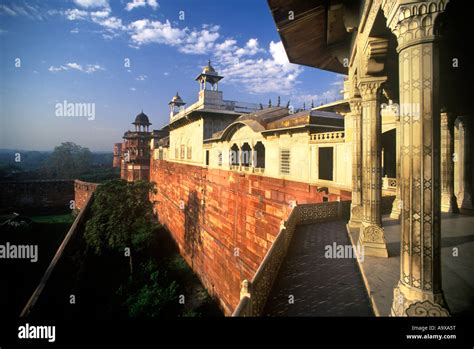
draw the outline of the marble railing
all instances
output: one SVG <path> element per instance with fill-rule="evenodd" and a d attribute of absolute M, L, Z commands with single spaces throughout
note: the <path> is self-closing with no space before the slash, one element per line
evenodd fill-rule
<path fill-rule="evenodd" d="M 350 208 L 350 201 L 337 201 L 320 203 L 296 205 L 291 212 L 286 221 L 282 221 L 279 232 L 271 247 L 270 247 L 251 281 L 245 280 L 241 283 L 240 301 L 232 316 L 258 316 L 262 314 L 268 297 L 281 265 L 285 257 L 293 236 L 296 226 L 300 224 L 314 223 L 327 220 L 348 219 Z"/>
<path fill-rule="evenodd" d="M 230 165 L 229 168 L 232 171 L 238 171 L 247 172 L 251 173 L 262 174 L 265 172 L 265 168 L 261 168 L 249 166 L 234 165 Z"/>
<path fill-rule="evenodd" d="M 335 132 L 328 132 L 311 134 L 310 136 L 310 140 L 314 142 L 320 143 L 339 142 L 344 142 L 345 132 L 343 131 L 337 131 Z"/>
<path fill-rule="evenodd" d="M 395 178 L 389 178 L 386 176 L 382 178 L 382 188 L 386 190 L 395 190 L 397 186 L 397 179 Z"/>

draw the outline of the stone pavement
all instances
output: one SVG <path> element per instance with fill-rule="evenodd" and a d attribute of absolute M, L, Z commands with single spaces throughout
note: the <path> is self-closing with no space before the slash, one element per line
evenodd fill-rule
<path fill-rule="evenodd" d="M 446 300 L 452 315 L 474 315 L 474 216 L 443 213 L 441 223 L 441 236 L 442 254 L 441 258 L 442 268 L 442 283 Z M 387 216 L 383 216 L 383 223 L 389 258 L 366 257 L 360 265 L 365 284 L 369 292 L 373 308 L 377 316 L 389 316 L 393 297 L 393 290 L 399 279 L 400 265 L 400 226 L 398 220 L 391 219 Z M 355 229 L 350 231 L 351 240 L 357 243 L 359 231 Z M 457 257 L 456 252 L 453 248 L 457 248 Z"/>
<path fill-rule="evenodd" d="M 263 315 L 270 316 L 370 316 L 374 315 L 356 260 L 352 258 L 325 258 L 325 245 L 331 245 L 335 242 L 339 245 L 351 245 L 343 220 L 298 226 L 295 232 L 286 257 L 282 265 L 267 302 Z M 295 303 L 290 303 L 292 295 Z"/>

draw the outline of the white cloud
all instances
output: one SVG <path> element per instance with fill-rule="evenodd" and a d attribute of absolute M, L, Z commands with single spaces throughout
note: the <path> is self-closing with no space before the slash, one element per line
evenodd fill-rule
<path fill-rule="evenodd" d="M 177 45 L 181 43 L 185 35 L 185 29 L 173 28 L 168 20 L 163 23 L 159 21 L 151 21 L 147 19 L 142 19 L 131 23 L 128 27 L 129 28 L 132 42 L 138 45 L 142 45 L 152 43 L 158 43 L 172 45 Z"/>
<path fill-rule="evenodd" d="M 240 48 L 235 51 L 235 54 L 240 57 L 246 55 L 251 56 L 263 51 L 259 46 L 258 41 L 258 39 L 254 38 L 250 38 L 247 42 L 244 47 Z"/>
<path fill-rule="evenodd" d="M 147 79 L 147 75 L 140 75 L 135 79 L 138 81 L 143 81 Z"/>
<path fill-rule="evenodd" d="M 68 68 L 63 66 L 55 67 L 54 66 L 50 66 L 48 69 L 48 71 L 52 72 L 56 72 L 64 70 L 68 70 Z"/>
<path fill-rule="evenodd" d="M 169 20 L 162 22 L 158 20 L 153 21 L 148 19 L 143 19 L 135 21 L 128 25 L 131 40 L 134 45 L 139 46 L 152 43 L 165 44 L 171 46 L 177 47 L 179 51 L 188 54 L 204 54 L 209 52 L 213 49 L 215 42 L 219 37 L 219 26 L 203 26 L 201 30 L 195 29 L 191 30 L 187 27 L 183 28 L 173 27 Z"/>
<path fill-rule="evenodd" d="M 107 0 L 74 0 L 74 3 L 81 7 L 88 8 L 108 7 L 109 7 L 109 1 Z"/>
<path fill-rule="evenodd" d="M 89 13 L 87 11 L 76 9 L 69 9 L 65 11 L 66 18 L 69 20 L 83 20 L 87 18 L 88 18 Z"/>
<path fill-rule="evenodd" d="M 218 29 L 220 28 L 215 26 L 208 29 L 204 29 L 199 31 L 194 30 L 190 32 L 187 32 L 187 36 L 185 40 L 185 44 L 179 47 L 179 51 L 184 53 L 193 54 L 204 54 L 212 50 L 215 42 L 219 37 Z"/>
<path fill-rule="evenodd" d="M 0 5 L 0 14 L 4 14 L 10 16 L 23 16 L 33 20 L 39 20 L 41 21 L 45 19 L 46 15 L 50 15 L 51 13 L 50 11 L 46 11 L 35 4 L 36 5 L 26 3 L 22 3 L 21 5 L 14 3 L 7 5 Z"/>
<path fill-rule="evenodd" d="M 92 21 L 98 24 L 107 29 L 114 30 L 122 30 L 126 28 L 123 24 L 121 19 L 111 16 L 113 17 L 102 18 L 104 17 L 92 17 Z"/>
<path fill-rule="evenodd" d="M 104 18 L 109 16 L 111 12 L 111 10 L 109 9 L 105 9 L 103 10 L 92 12 L 89 14 L 94 18 Z"/>
<path fill-rule="evenodd" d="M 75 34 L 79 33 L 79 29 L 77 28 L 73 28 L 70 32 L 70 33 Z"/>
<path fill-rule="evenodd" d="M 236 46 L 234 40 L 225 42 L 217 46 L 218 53 L 215 57 L 220 69 L 219 73 L 225 77 L 225 82 L 242 86 L 247 91 L 254 94 L 267 93 L 278 93 L 282 95 L 289 95 L 294 91 L 298 81 L 298 77 L 303 71 L 303 67 L 289 63 L 285 53 L 280 51 L 283 49 L 281 42 L 270 42 L 269 51 L 264 50 L 259 47 L 257 40 L 250 39 L 243 48 Z M 259 52 L 266 52 L 269 58 L 255 57 L 245 57 L 241 54 L 243 51 L 250 56 Z"/>
<path fill-rule="evenodd" d="M 17 14 L 13 9 L 6 5 L 1 5 L 0 8 L 0 13 L 5 14 L 12 16 L 16 16 Z"/>
<path fill-rule="evenodd" d="M 131 2 L 127 3 L 125 9 L 128 11 L 130 11 L 136 8 L 149 6 L 154 10 L 156 10 L 159 6 L 159 5 L 156 0 L 134 0 Z"/>
<path fill-rule="evenodd" d="M 134 87 L 130 87 L 131 92 L 132 91 L 136 91 L 136 88 Z"/>
<path fill-rule="evenodd" d="M 51 66 L 47 69 L 51 72 L 57 72 L 62 71 L 75 70 L 89 74 L 98 71 L 105 70 L 103 67 L 97 64 L 92 65 L 90 64 L 83 66 L 77 63 L 73 62 L 71 63 L 66 63 L 65 65 L 61 65 L 56 67 L 55 66 Z"/>
<path fill-rule="evenodd" d="M 76 63 L 67 63 L 66 66 L 67 67 L 71 69 L 74 69 L 82 71 L 83 70 L 82 66 Z"/>
<path fill-rule="evenodd" d="M 286 54 L 286 52 L 281 41 L 275 43 L 271 40 L 269 49 L 274 61 L 278 64 L 282 65 L 286 65 L 290 63 Z"/>
<path fill-rule="evenodd" d="M 303 71 L 302 66 L 290 64 L 282 43 L 270 41 L 268 48 L 261 47 L 257 38 L 249 38 L 242 46 L 233 38 L 221 38 L 219 25 L 204 24 L 201 28 L 176 27 L 168 20 L 164 21 L 147 19 L 139 19 L 127 24 L 123 23 L 121 19 L 110 15 L 110 8 L 99 11 L 86 13 L 91 21 L 103 27 L 105 31 L 101 34 L 107 39 L 111 39 L 123 33 L 129 35 L 130 40 L 129 46 L 138 50 L 141 46 L 152 44 L 160 44 L 174 47 L 180 52 L 187 54 L 211 55 L 219 73 L 225 77 L 224 83 L 229 83 L 241 86 L 248 92 L 257 94 L 264 93 L 277 93 L 288 96 L 294 94 L 299 83 L 299 77 Z M 126 5 L 131 9 L 151 5 L 147 2 L 143 5 L 144 1 L 135 1 Z M 76 18 L 84 18 L 84 13 L 80 10 L 74 9 Z"/>
<path fill-rule="evenodd" d="M 232 39 L 227 39 L 223 42 L 215 45 L 215 49 L 218 51 L 227 52 L 231 51 L 232 49 L 236 47 L 236 40 Z"/>

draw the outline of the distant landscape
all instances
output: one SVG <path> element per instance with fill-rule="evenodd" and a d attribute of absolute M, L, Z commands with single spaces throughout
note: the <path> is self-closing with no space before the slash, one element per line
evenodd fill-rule
<path fill-rule="evenodd" d="M 11 149 L 0 149 L 0 181 L 32 180 L 57 179 L 80 179 L 86 181 L 97 182 L 101 182 L 119 177 L 119 169 L 112 168 L 113 152 L 92 152 L 87 148 L 71 142 L 65 142 L 50 151 L 42 151 Z"/>

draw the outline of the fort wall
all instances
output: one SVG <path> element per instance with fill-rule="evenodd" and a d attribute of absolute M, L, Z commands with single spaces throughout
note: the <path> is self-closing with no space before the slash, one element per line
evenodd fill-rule
<path fill-rule="evenodd" d="M 88 199 L 92 194 L 95 190 L 99 184 L 95 183 L 81 181 L 79 180 L 75 180 L 74 183 L 74 193 L 75 207 L 77 210 L 81 210 L 85 205 Z"/>
<path fill-rule="evenodd" d="M 339 190 L 339 196 L 318 191 L 318 187 L 310 184 L 256 175 L 202 167 L 160 160 L 152 160 L 150 179 L 157 184 L 157 192 L 151 198 L 160 221 L 169 230 L 177 244 L 181 254 L 199 277 L 211 295 L 217 298 L 225 314 L 230 315 L 239 302 L 241 280 L 251 279 L 279 231 L 281 222 L 286 219 L 291 211 L 291 202 L 304 203 L 323 202 L 323 196 L 329 201 L 350 200 L 351 192 Z"/>
<path fill-rule="evenodd" d="M 18 209 L 25 210 L 34 209 L 67 208 L 70 206 L 70 202 L 74 197 L 74 184 L 73 180 L 26 180 L 24 181 L 2 181 L 0 185 L 0 210 L 5 211 L 9 211 Z"/>

